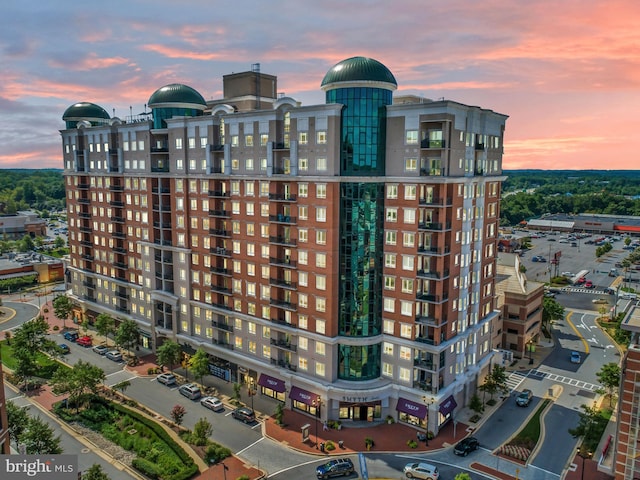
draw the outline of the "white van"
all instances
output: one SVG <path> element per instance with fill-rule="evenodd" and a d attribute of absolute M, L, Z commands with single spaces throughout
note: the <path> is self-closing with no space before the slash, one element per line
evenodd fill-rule
<path fill-rule="evenodd" d="M 195 400 L 201 398 L 201 390 L 197 385 L 193 384 L 187 384 L 179 387 L 179 393 L 191 400 Z"/>

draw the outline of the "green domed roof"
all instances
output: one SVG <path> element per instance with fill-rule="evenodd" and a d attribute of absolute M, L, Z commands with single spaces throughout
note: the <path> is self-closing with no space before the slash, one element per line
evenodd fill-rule
<path fill-rule="evenodd" d="M 325 76 L 321 84 L 322 87 L 334 83 L 349 82 L 368 81 L 388 83 L 397 88 L 396 79 L 387 67 L 375 59 L 364 57 L 353 57 L 342 61 L 332 67 Z"/>
<path fill-rule="evenodd" d="M 89 120 L 94 119 L 110 119 L 109 114 L 101 107 L 95 104 L 87 102 L 79 102 L 67 108 L 64 113 L 62 118 L 64 121 L 85 119 Z"/>
<path fill-rule="evenodd" d="M 206 107 L 206 102 L 202 95 L 192 88 L 182 84 L 171 84 L 162 87 L 154 92 L 148 100 L 148 105 L 152 108 L 161 104 L 178 104 L 201 105 L 202 107 Z"/>

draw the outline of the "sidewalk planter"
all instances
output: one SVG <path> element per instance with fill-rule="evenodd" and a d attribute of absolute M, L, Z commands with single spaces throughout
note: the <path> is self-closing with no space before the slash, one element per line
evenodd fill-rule
<path fill-rule="evenodd" d="M 365 440 L 365 446 L 368 452 L 374 446 L 374 442 L 372 438 L 370 437 L 366 437 Z"/>

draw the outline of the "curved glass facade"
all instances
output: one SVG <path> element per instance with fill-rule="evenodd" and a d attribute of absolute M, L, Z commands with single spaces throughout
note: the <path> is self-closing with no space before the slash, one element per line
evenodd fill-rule
<path fill-rule="evenodd" d="M 326 102 L 343 104 L 344 108 L 342 113 L 341 160 L 340 172 L 342 176 L 355 175 L 378 175 L 383 176 L 385 172 L 386 106 L 392 104 L 392 91 L 379 88 L 353 87 L 333 89 L 326 92 Z"/>
<path fill-rule="evenodd" d="M 384 184 L 346 183 L 341 185 L 340 225 L 341 237 L 339 249 L 340 257 L 340 295 L 339 334 L 343 336 L 358 337 L 368 337 L 380 334 L 382 323 L 381 315 L 382 309 L 382 280 L 383 256 Z"/>
<path fill-rule="evenodd" d="M 189 117 L 203 116 L 203 111 L 192 108 L 155 108 L 152 110 L 153 114 L 153 129 L 162 129 L 167 128 L 166 120 L 176 117 L 184 116 Z"/>
<path fill-rule="evenodd" d="M 363 346 L 343 345 L 339 345 L 339 352 L 338 377 L 345 380 L 360 381 L 375 379 L 379 377 L 381 372 L 381 348 L 380 344 Z"/>

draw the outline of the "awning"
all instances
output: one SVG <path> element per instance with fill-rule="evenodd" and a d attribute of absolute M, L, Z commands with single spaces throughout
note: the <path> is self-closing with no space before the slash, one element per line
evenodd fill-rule
<path fill-rule="evenodd" d="M 427 416 L 427 406 L 422 404 L 411 401 L 403 398 L 399 398 L 397 403 L 396 410 L 410 415 L 418 418 L 423 419 Z"/>
<path fill-rule="evenodd" d="M 454 395 L 450 395 L 444 402 L 440 404 L 439 409 L 440 413 L 445 416 L 451 413 L 457 406 L 457 404 L 453 396 Z"/>
<path fill-rule="evenodd" d="M 266 388 L 271 389 L 279 393 L 283 393 L 286 390 L 284 381 L 274 378 L 265 374 L 261 374 L 257 384 Z"/>
<path fill-rule="evenodd" d="M 315 401 L 316 403 L 319 398 L 319 396 L 313 393 L 294 386 L 293 385 L 291 391 L 288 397 L 293 400 L 298 401 L 310 406 L 313 406 Z"/>

